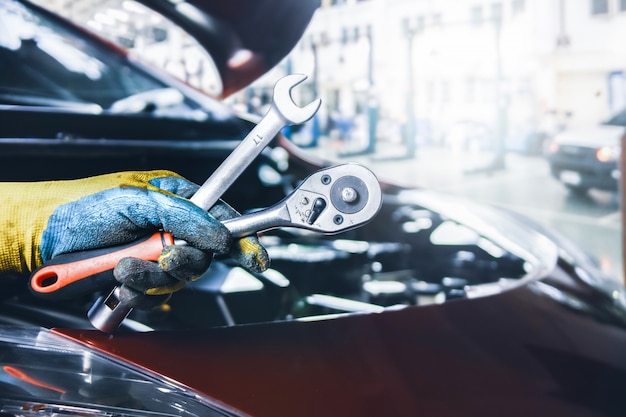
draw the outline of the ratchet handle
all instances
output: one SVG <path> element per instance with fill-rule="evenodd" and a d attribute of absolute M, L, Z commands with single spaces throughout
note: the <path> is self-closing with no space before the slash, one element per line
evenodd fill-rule
<path fill-rule="evenodd" d="M 121 259 L 128 257 L 133 257 L 156 262 L 165 246 L 174 244 L 174 237 L 168 232 L 157 232 L 152 235 L 129 244 L 91 250 L 75 252 L 59 255 L 45 263 L 32 274 L 30 281 L 30 287 L 32 292 L 50 299 L 67 299 L 90 291 L 94 291 L 110 287 L 117 283 L 112 273 L 114 268 Z"/>
<path fill-rule="evenodd" d="M 161 231 L 140 240 L 123 245 L 73 252 L 59 255 L 46 262 L 32 274 L 29 285 L 32 292 L 50 299 L 67 299 L 87 292 L 91 292 L 107 288 L 117 284 L 113 274 L 113 270 L 120 260 L 127 257 L 132 257 L 150 261 L 157 261 L 165 246 L 179 244 L 170 233 Z M 233 227 L 238 231 L 237 238 L 256 232 L 255 223 L 250 224 L 245 222 L 246 216 L 241 216 L 224 223 L 229 228 Z"/>

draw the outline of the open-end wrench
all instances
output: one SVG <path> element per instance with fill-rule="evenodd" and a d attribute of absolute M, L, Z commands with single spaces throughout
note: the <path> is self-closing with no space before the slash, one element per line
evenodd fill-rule
<path fill-rule="evenodd" d="M 262 151 L 282 128 L 289 125 L 304 123 L 315 115 L 321 104 L 321 100 L 317 99 L 304 107 L 296 106 L 291 97 L 291 90 L 306 79 L 306 75 L 294 74 L 282 78 L 275 85 L 271 106 L 266 115 L 261 120 L 204 183 L 190 200 L 203 209 L 209 210 L 247 167 Z M 53 298 L 57 296 L 66 297 L 74 293 L 78 293 L 93 286 L 100 287 L 112 278 L 112 270 L 123 257 L 133 256 L 148 260 L 157 260 L 163 245 L 174 244 L 174 238 L 169 234 L 160 232 L 143 241 L 126 245 L 121 251 L 114 248 L 65 254 L 56 257 L 34 272 L 30 280 L 31 290 L 35 293 Z"/>
<path fill-rule="evenodd" d="M 271 141 L 280 130 L 286 126 L 304 123 L 315 115 L 321 104 L 321 100 L 317 99 L 303 108 L 295 105 L 291 97 L 291 89 L 304 81 L 308 77 L 300 74 L 293 74 L 282 78 L 275 84 L 271 106 L 267 113 L 262 119 L 204 183 L 200 189 L 189 199 L 201 208 L 210 209 L 247 167 Z"/>
<path fill-rule="evenodd" d="M 357 164 L 344 164 L 320 170 L 309 176 L 293 191 L 285 198 L 273 206 L 256 212 L 227 220 L 223 222 L 236 238 L 281 227 L 301 228 L 329 235 L 336 234 L 362 225 L 370 221 L 379 212 L 382 202 L 382 195 L 380 186 L 375 176 L 369 169 Z M 116 287 L 107 295 L 100 298 L 89 311 L 88 316 L 92 324 L 101 331 L 110 333 L 116 330 L 132 309 L 120 301 L 120 287 Z"/>

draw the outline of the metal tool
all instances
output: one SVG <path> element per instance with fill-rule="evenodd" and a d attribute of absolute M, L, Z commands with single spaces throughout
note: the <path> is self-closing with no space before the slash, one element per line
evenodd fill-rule
<path fill-rule="evenodd" d="M 291 90 L 306 79 L 306 75 L 294 74 L 282 78 L 275 84 L 271 107 L 262 119 L 213 173 L 192 197 L 191 201 L 205 210 L 209 210 L 247 167 L 262 151 L 282 128 L 289 125 L 304 123 L 315 115 L 321 104 L 321 100 L 317 99 L 304 107 L 297 106 L 292 99 Z M 100 288 L 112 279 L 112 270 L 122 258 L 130 256 L 137 257 L 147 260 L 157 260 L 164 245 L 175 244 L 171 234 L 159 232 L 147 239 L 116 248 L 108 248 L 64 254 L 54 258 L 35 271 L 30 280 L 30 287 L 33 292 L 51 297 L 66 297 L 88 289 L 92 286 Z"/>
<path fill-rule="evenodd" d="M 242 237 L 255 232 L 265 231 L 280 227 L 298 228 L 326 234 L 336 234 L 361 225 L 371 220 L 379 210 L 382 202 L 382 195 L 380 186 L 374 174 L 368 169 L 361 165 L 350 163 L 319 170 L 308 177 L 282 201 L 267 209 L 224 221 L 225 225 L 235 237 Z"/>
<path fill-rule="evenodd" d="M 321 100 L 317 99 L 304 107 L 297 107 L 291 97 L 291 89 L 304 81 L 308 77 L 300 74 L 293 74 L 282 78 L 275 84 L 271 107 L 263 118 L 212 174 L 195 194 L 189 199 L 196 205 L 207 210 L 211 208 L 247 167 L 271 141 L 280 130 L 286 126 L 304 123 L 315 115 L 321 104 Z"/>
<path fill-rule="evenodd" d="M 279 203 L 269 208 L 256 212 L 224 221 L 225 225 L 236 238 L 281 227 L 287 227 L 305 229 L 325 234 L 336 234 L 362 225 L 370 221 L 379 212 L 382 202 L 382 193 L 376 177 L 369 169 L 357 164 L 345 164 L 317 171 L 308 177 L 291 193 Z M 88 318 L 94 326 L 104 332 L 110 333 L 116 330 L 133 309 L 120 301 L 120 287 L 116 287 L 107 295 L 100 298 L 88 312 Z"/>

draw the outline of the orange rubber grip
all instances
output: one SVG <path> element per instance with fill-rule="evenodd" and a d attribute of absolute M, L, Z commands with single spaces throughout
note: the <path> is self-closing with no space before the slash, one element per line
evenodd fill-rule
<path fill-rule="evenodd" d="M 116 283 L 112 271 L 121 259 L 128 257 L 140 258 L 146 260 L 157 261 L 165 245 L 174 245 L 174 238 L 170 233 L 158 232 L 145 239 L 121 246 L 69 253 L 60 255 L 52 259 L 34 272 L 30 281 L 31 290 L 38 294 L 47 294 L 53 296 L 69 296 L 76 295 L 84 291 L 101 289 Z"/>

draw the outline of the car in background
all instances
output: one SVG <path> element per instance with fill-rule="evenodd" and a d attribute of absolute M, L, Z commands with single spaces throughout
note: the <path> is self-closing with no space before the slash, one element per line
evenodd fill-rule
<path fill-rule="evenodd" d="M 556 134 L 549 148 L 548 158 L 552 176 L 558 180 L 574 193 L 583 194 L 590 189 L 596 189 L 614 192 L 618 192 L 621 175 L 619 164 L 621 152 L 621 141 L 626 131 L 626 110 L 623 110 L 602 124 L 585 128 L 571 129 Z"/>
<path fill-rule="evenodd" d="M 567 240 L 517 214 L 430 190 L 406 188 L 380 178 L 384 202 L 374 221 L 333 238 L 295 230 L 276 230 L 260 236 L 272 259 L 271 269 L 262 274 L 250 273 L 224 259 L 216 259 L 207 274 L 173 295 L 166 308 L 150 311 L 135 310 L 114 336 L 92 329 L 85 315 L 99 294 L 88 294 L 61 302 L 36 297 L 28 291 L 27 276 L 0 276 L 0 415 L 5 416 L 385 416 L 565 415 L 570 417 L 622 415 L 626 406 L 622 388 L 626 385 L 626 290 L 601 272 L 594 260 Z M 26 0 L 0 0 L 0 181 L 24 181 L 74 178 L 121 170 L 170 169 L 201 183 L 255 125 L 252 118 L 127 55 L 122 49 Z M 187 0 L 155 2 L 144 0 L 194 35 L 213 57 L 226 93 L 237 91 L 276 65 L 299 39 L 319 2 L 300 0 Z M 225 194 L 223 199 L 244 213 L 275 204 L 311 173 L 333 162 L 311 158 L 280 133 Z"/>

